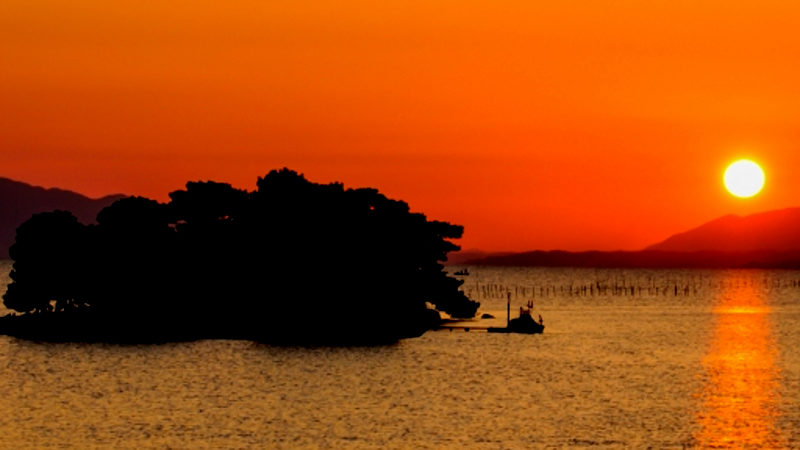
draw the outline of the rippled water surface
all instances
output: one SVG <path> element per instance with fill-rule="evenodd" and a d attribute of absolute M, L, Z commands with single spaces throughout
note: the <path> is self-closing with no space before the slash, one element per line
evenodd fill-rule
<path fill-rule="evenodd" d="M 672 271 L 499 268 L 471 267 L 463 290 L 483 303 L 482 310 L 498 317 L 471 325 L 503 325 L 509 292 L 513 309 L 531 300 L 547 325 L 544 335 L 532 336 L 440 331 L 381 348 L 315 348 L 275 347 L 239 341 L 208 341 L 152 346 L 41 344 L 0 337 L 0 447 L 85 446 L 114 447 L 260 447 L 519 448 L 579 446 L 624 447 L 800 447 L 800 271 Z M 0 290 L 4 289 L 9 264 L 0 262 Z"/>

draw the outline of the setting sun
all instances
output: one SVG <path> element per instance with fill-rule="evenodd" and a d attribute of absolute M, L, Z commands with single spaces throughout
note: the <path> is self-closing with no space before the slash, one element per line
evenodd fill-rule
<path fill-rule="evenodd" d="M 762 190 L 765 180 L 765 176 L 761 167 L 756 163 L 750 160 L 743 159 L 734 162 L 727 167 L 724 176 L 724 183 L 727 189 L 732 195 L 742 198 L 748 198 L 756 195 Z"/>

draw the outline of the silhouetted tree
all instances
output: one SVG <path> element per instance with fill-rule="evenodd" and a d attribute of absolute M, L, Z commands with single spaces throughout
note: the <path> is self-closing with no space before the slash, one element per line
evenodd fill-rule
<path fill-rule="evenodd" d="M 13 280 L 4 297 L 5 304 L 8 308 L 23 312 L 41 312 L 85 305 L 86 299 L 83 282 L 82 261 L 87 249 L 85 236 L 86 230 L 71 213 L 63 211 L 53 211 L 34 215 L 17 229 L 16 240 L 10 249 L 10 255 L 15 262 L 9 277 Z"/>
<path fill-rule="evenodd" d="M 113 311 L 124 315 L 151 314 L 162 310 L 165 293 L 175 293 L 174 281 L 167 273 L 174 262 L 176 231 L 172 225 L 169 206 L 143 197 L 128 197 L 117 201 L 98 213 L 97 226 L 91 229 L 94 249 L 94 258 L 89 262 L 87 274 L 92 276 L 90 289 L 92 305 L 104 311 Z"/>

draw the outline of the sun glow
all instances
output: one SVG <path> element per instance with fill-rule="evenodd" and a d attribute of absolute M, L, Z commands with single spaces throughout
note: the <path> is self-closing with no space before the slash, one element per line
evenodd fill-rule
<path fill-rule="evenodd" d="M 731 163 L 727 168 L 724 175 L 724 183 L 727 189 L 732 195 L 742 198 L 748 198 L 756 195 L 762 190 L 765 180 L 765 176 L 761 167 L 756 163 L 750 160 L 742 159 Z"/>

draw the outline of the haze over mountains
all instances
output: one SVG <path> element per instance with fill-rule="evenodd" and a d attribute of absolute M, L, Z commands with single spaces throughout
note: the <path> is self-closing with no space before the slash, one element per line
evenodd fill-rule
<path fill-rule="evenodd" d="M 94 223 L 98 212 L 118 199 L 126 196 L 119 194 L 106 196 L 98 199 L 92 199 L 74 192 L 55 188 L 48 189 L 0 177 L 0 259 L 8 258 L 8 249 L 13 244 L 17 227 L 36 213 L 55 210 L 66 210 L 71 212 L 84 224 Z"/>

